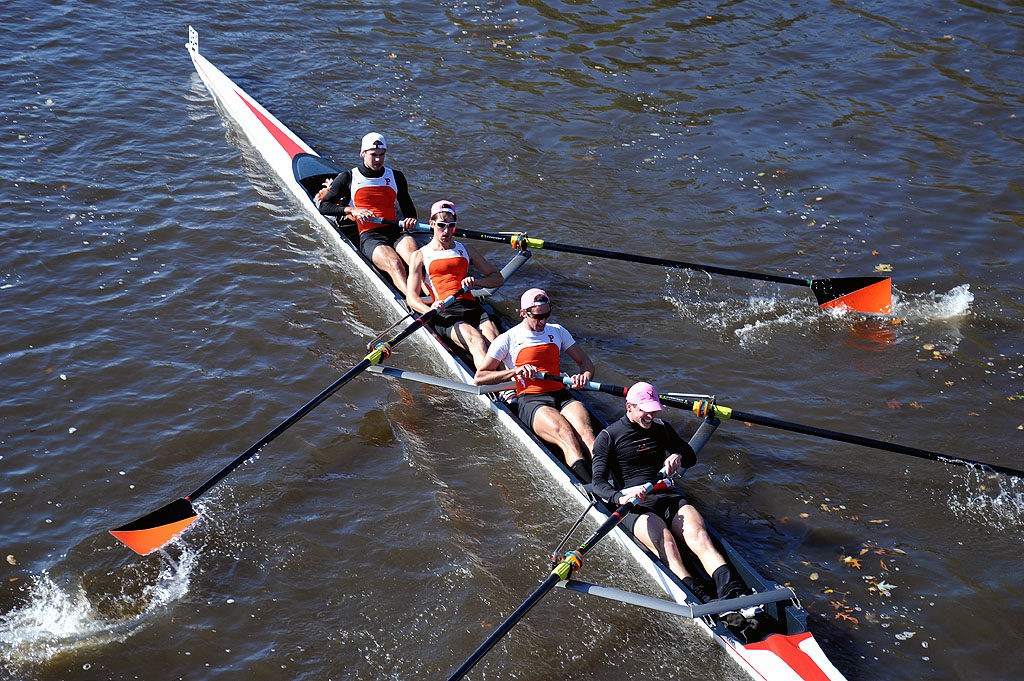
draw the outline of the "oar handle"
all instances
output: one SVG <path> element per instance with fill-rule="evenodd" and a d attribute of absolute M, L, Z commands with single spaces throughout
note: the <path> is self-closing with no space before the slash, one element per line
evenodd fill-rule
<path fill-rule="evenodd" d="M 377 343 L 369 353 L 355 366 L 255 443 L 184 499 L 194 501 L 247 460 L 259 452 L 262 448 L 327 399 L 364 370 L 385 360 L 391 355 L 392 348 L 413 333 L 439 313 L 433 308 L 422 315 L 413 315 L 413 321 L 401 331 L 387 341 Z M 458 296 L 470 291 L 467 287 L 463 287 L 444 300 L 446 306 L 452 304 Z"/>

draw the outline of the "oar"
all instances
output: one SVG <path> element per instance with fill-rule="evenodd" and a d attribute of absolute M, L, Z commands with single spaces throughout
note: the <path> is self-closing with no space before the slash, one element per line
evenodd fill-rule
<path fill-rule="evenodd" d="M 665 404 L 682 409 L 691 410 L 702 417 L 708 411 L 713 410 L 715 416 L 721 419 L 731 419 L 873 448 L 935 461 L 966 466 L 982 466 L 1009 476 L 1024 478 L 1024 471 L 999 465 L 878 440 L 781 420 L 771 417 L 741 411 L 711 403 L 706 400 L 690 400 L 667 394 L 659 394 L 659 399 Z M 622 387 L 590 381 L 585 385 L 583 389 L 595 390 L 623 397 L 629 389 Z M 572 385 L 572 378 L 547 374 L 540 372 L 537 378 L 559 381 L 568 386 Z"/>
<path fill-rule="evenodd" d="M 465 676 L 480 659 L 538 602 L 560 582 L 569 579 L 575 571 L 582 567 L 585 555 L 604 537 L 614 529 L 625 517 L 635 504 L 635 498 L 631 498 L 616 508 L 594 533 L 574 551 L 567 552 L 563 558 L 557 563 L 547 578 L 535 590 L 476 650 L 447 680 L 454 681 Z M 657 484 L 666 480 L 645 483 L 645 489 L 649 492 Z M 666 470 L 662 469 L 660 474 L 666 474 Z"/>
<path fill-rule="evenodd" d="M 145 555 L 165 545 L 195 521 L 198 515 L 193 506 L 194 501 L 278 436 L 342 387 L 369 367 L 377 364 L 389 357 L 393 347 L 420 328 L 436 314 L 436 310 L 432 309 L 415 319 L 405 328 L 388 341 L 377 343 L 371 352 L 351 369 L 250 447 L 190 494 L 111 531 L 112 535 L 140 555 Z M 453 303 L 456 297 L 467 291 L 464 287 L 444 301 L 446 305 Z"/>
<path fill-rule="evenodd" d="M 802 279 L 686 262 L 565 244 L 529 237 L 525 233 L 507 234 L 486 233 L 456 227 L 454 235 L 467 238 L 509 244 L 516 248 L 544 249 L 672 268 L 693 270 L 729 276 L 807 287 L 814 293 L 819 307 L 826 308 L 846 309 L 873 314 L 888 314 L 892 313 L 891 277 L 843 277 L 819 279 Z M 429 225 L 420 223 L 414 231 L 430 231 Z M 397 221 L 379 220 L 385 224 L 398 224 Z"/>

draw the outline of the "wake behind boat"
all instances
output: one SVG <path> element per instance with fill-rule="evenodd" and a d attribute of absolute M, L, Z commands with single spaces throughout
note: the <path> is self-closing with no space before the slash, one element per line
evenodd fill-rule
<path fill-rule="evenodd" d="M 744 604 L 759 605 L 770 618 L 769 634 L 761 640 L 743 643 L 714 616 L 716 608 L 705 606 L 659 561 L 626 532 L 617 527 L 609 533 L 637 565 L 655 580 L 674 603 L 652 606 L 690 616 L 699 628 L 714 639 L 752 679 L 775 681 L 842 681 L 844 677 L 830 662 L 806 626 L 807 612 L 802 608 L 792 591 L 760 576 L 724 539 L 709 528 L 718 545 L 752 593 Z M 349 272 L 357 273 L 375 291 L 383 305 L 391 305 L 396 315 L 404 318 L 408 311 L 403 298 L 379 272 L 362 257 L 353 241 L 317 210 L 312 197 L 326 179 L 335 177 L 342 169 L 322 157 L 199 53 L 197 32 L 189 26 L 189 41 L 186 46 L 197 72 L 223 112 L 238 127 L 327 238 Z M 561 457 L 543 444 L 517 417 L 509 406 L 481 389 L 477 398 L 530 455 L 582 509 L 592 503 L 582 484 L 561 461 Z M 450 374 L 468 387 L 474 374 L 456 351 L 425 326 L 411 333 L 425 343 Z M 698 451 L 713 435 L 719 421 L 713 417 L 704 421 L 690 442 Z M 575 590 L 625 599 L 635 596 L 575 583 L 561 584 Z M 502 270 L 507 281 L 530 256 L 524 248 Z M 594 522 L 603 523 L 613 509 L 599 502 L 588 512 Z"/>

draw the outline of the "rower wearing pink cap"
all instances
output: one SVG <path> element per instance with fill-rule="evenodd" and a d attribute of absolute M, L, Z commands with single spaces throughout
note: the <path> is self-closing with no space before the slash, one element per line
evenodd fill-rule
<path fill-rule="evenodd" d="M 521 323 L 498 336 L 491 344 L 483 363 L 478 365 L 475 379 L 477 384 L 493 384 L 515 379 L 517 386 L 518 417 L 542 439 L 561 448 L 566 463 L 583 482 L 590 483 L 590 454 L 595 437 L 588 413 L 583 405 L 558 381 L 536 379 L 538 372 L 560 375 L 561 353 L 565 353 L 577 364 L 579 372 L 572 376 L 573 388 L 582 388 L 593 377 L 594 363 L 564 327 L 548 321 L 551 313 L 550 299 L 544 290 L 532 287 L 521 295 L 520 306 Z"/>
<path fill-rule="evenodd" d="M 484 360 L 488 346 L 499 334 L 498 327 L 471 293 L 462 294 L 453 304 L 446 307 L 442 302 L 461 288 L 489 288 L 501 286 L 504 282 L 503 275 L 476 250 L 454 239 L 457 216 L 455 205 L 450 201 L 437 201 L 431 207 L 430 222 L 433 232 L 432 240 L 412 254 L 407 285 L 406 302 L 412 310 L 423 314 L 433 308 L 440 312 L 431 323 L 436 333 L 451 340 L 459 346 L 470 351 L 475 365 L 479 367 Z M 425 303 L 418 293 L 425 281 L 434 301 L 430 304 Z M 480 278 L 468 275 L 470 264 L 480 272 Z"/>
<path fill-rule="evenodd" d="M 417 246 L 414 238 L 407 232 L 417 226 L 416 209 L 409 193 L 407 180 L 402 172 L 385 166 L 384 161 L 388 147 L 384 135 L 371 131 L 362 138 L 360 155 L 364 163 L 338 175 L 319 199 L 318 207 L 321 214 L 338 217 L 341 230 L 358 228 L 358 245 L 360 252 L 378 268 L 388 273 L 397 288 L 405 295 L 407 277 L 405 263 L 409 262 Z M 398 225 L 386 225 L 370 220 L 374 218 L 397 221 L 396 201 L 402 217 Z"/>
<path fill-rule="evenodd" d="M 712 599 L 711 589 L 722 599 L 743 595 L 746 589 L 710 538 L 700 513 L 675 490 L 645 491 L 645 484 L 663 477 L 659 472 L 664 466 L 670 476 L 696 463 L 696 455 L 687 441 L 680 437 L 671 425 L 656 417 L 663 407 L 653 384 L 641 381 L 630 387 L 626 395 L 626 414 L 599 433 L 593 446 L 593 492 L 616 506 L 633 497 L 637 502 L 621 523 L 668 566 L 698 598 L 705 602 Z M 738 636 L 756 639 L 762 625 L 760 620 L 732 612 L 721 616 Z M 679 546 L 685 544 L 696 556 L 703 571 L 690 572 L 681 554 Z"/>

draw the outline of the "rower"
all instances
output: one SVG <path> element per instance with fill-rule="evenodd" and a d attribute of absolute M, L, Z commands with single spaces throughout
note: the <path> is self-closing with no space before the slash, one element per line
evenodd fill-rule
<path fill-rule="evenodd" d="M 561 448 L 566 463 L 584 484 L 591 481 L 590 456 L 595 437 L 587 409 L 558 381 L 537 379 L 537 373 L 559 374 L 561 353 L 565 353 L 577 364 L 579 372 L 571 377 L 573 388 L 580 389 L 593 378 L 594 364 L 585 351 L 562 326 L 548 322 L 551 312 L 550 299 L 543 289 L 531 288 L 520 297 L 520 315 L 524 321 L 500 335 L 492 342 L 482 363 L 478 365 L 475 377 L 476 384 L 493 384 L 515 379 L 519 418 L 542 439 Z"/>
<path fill-rule="evenodd" d="M 680 550 L 680 543 L 692 551 L 713 584 L 719 600 L 733 598 L 746 594 L 747 589 L 710 538 L 700 513 L 674 489 L 647 491 L 644 483 L 660 478 L 660 469 L 666 469 L 669 477 L 696 463 L 696 456 L 691 446 L 679 436 L 672 425 L 654 416 L 664 409 L 651 383 L 638 382 L 626 392 L 626 414 L 597 434 L 593 450 L 593 489 L 595 494 L 614 506 L 634 497 L 637 503 L 620 523 L 666 564 L 691 592 L 705 603 L 712 599 L 708 592 L 711 587 L 702 576 L 692 574 L 685 563 Z M 721 616 L 731 630 L 744 641 L 756 640 L 761 637 L 762 620 L 754 616 L 746 617 L 738 612 L 728 612 Z"/>
<path fill-rule="evenodd" d="M 462 287 L 467 289 L 500 287 L 504 282 L 504 276 L 476 250 L 455 240 L 454 233 L 457 217 L 456 209 L 452 201 L 437 201 L 431 207 L 430 224 L 434 234 L 432 240 L 413 253 L 410 263 L 406 297 L 406 302 L 413 311 L 421 313 L 434 309 L 439 311 L 430 324 L 439 335 L 449 338 L 460 347 L 471 352 L 475 366 L 481 366 L 485 358 L 488 346 L 499 334 L 498 327 L 478 301 L 468 292 L 458 297 L 454 303 L 446 307 L 443 301 Z M 434 301 L 428 305 L 418 294 L 425 278 Z M 483 276 L 478 277 L 469 276 L 470 264 Z"/>
<path fill-rule="evenodd" d="M 409 231 L 417 225 L 416 210 L 408 190 L 408 184 L 402 172 L 384 166 L 387 145 L 384 136 L 376 132 L 369 132 L 362 139 L 360 155 L 364 163 L 338 175 L 318 198 L 318 209 L 321 214 L 339 218 L 341 228 L 358 226 L 360 252 L 379 269 L 389 274 L 396 287 L 404 296 L 407 277 L 405 266 L 418 246 Z M 371 218 L 396 221 L 396 201 L 403 217 L 398 225 L 375 222 Z"/>

